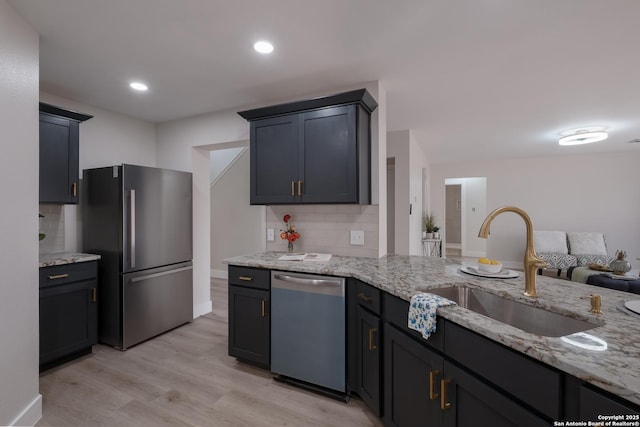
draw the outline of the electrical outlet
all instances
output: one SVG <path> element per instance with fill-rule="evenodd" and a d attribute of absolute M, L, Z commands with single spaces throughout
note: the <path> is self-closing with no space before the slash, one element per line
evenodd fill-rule
<path fill-rule="evenodd" d="M 350 244 L 353 245 L 364 245 L 364 231 L 362 230 L 351 230 L 350 233 Z"/>
<path fill-rule="evenodd" d="M 270 241 L 274 241 L 275 239 L 275 232 L 273 228 L 268 228 L 267 231 L 267 240 Z"/>

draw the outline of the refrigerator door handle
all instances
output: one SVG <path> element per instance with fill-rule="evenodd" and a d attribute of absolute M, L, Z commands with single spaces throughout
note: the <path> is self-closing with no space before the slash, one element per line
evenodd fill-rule
<path fill-rule="evenodd" d="M 134 268 L 136 263 L 135 257 L 136 241 L 136 231 L 135 227 L 136 221 L 136 208 L 135 189 L 131 189 L 130 192 L 130 245 L 129 249 L 130 259 L 130 268 Z"/>
<path fill-rule="evenodd" d="M 185 267 L 166 271 L 157 273 L 150 274 L 142 276 L 138 276 L 131 279 L 130 282 L 133 283 L 139 282 L 141 281 L 159 277 L 184 271 L 190 270 L 194 267 L 190 266 L 187 266 L 189 267 Z"/>

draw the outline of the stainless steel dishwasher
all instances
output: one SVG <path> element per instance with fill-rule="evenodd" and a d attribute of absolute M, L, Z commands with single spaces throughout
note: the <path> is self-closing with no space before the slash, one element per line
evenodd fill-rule
<path fill-rule="evenodd" d="M 281 379 L 289 379 L 300 380 L 308 384 L 316 385 L 342 393 L 346 393 L 345 305 L 345 282 L 344 278 L 277 271 L 271 271 L 271 371 L 280 375 Z"/>

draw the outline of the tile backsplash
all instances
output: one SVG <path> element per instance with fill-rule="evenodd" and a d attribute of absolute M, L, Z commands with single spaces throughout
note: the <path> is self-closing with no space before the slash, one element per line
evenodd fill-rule
<path fill-rule="evenodd" d="M 368 257 L 378 258 L 378 205 L 275 205 L 266 207 L 266 228 L 273 228 L 275 232 L 275 241 L 267 241 L 266 249 L 270 251 L 287 251 L 287 242 L 281 239 L 279 235 L 284 228 L 283 218 L 286 213 L 292 216 L 291 222 L 301 235 L 300 239 L 294 243 L 294 251 L 305 252 L 330 253 L 336 255 Z M 350 245 L 350 230 L 364 230 L 364 246 Z"/>
<path fill-rule="evenodd" d="M 64 252 L 65 248 L 65 230 L 64 205 L 59 205 L 39 204 L 39 211 L 44 217 L 39 219 L 39 232 L 43 233 L 47 236 L 39 242 L 39 253 L 49 253 Z"/>

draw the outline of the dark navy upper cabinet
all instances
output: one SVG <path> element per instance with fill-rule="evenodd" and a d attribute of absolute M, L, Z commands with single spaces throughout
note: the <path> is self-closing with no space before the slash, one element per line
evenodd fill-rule
<path fill-rule="evenodd" d="M 250 184 L 251 204 L 287 204 L 296 203 L 296 179 L 298 171 L 298 115 L 293 115 L 257 120 L 251 123 L 250 146 L 250 163 L 251 177 Z"/>
<path fill-rule="evenodd" d="M 39 146 L 39 187 L 40 191 L 39 198 L 40 203 L 58 204 L 77 204 L 79 191 L 78 185 L 79 175 L 79 123 L 93 117 L 87 115 L 66 110 L 44 103 L 40 103 Z"/>
<path fill-rule="evenodd" d="M 250 139 L 251 178 L 250 204 L 366 204 L 370 203 L 370 165 L 371 161 L 370 146 L 370 114 L 378 106 L 365 88 L 332 96 L 239 112 L 240 115 L 251 122 Z"/>

